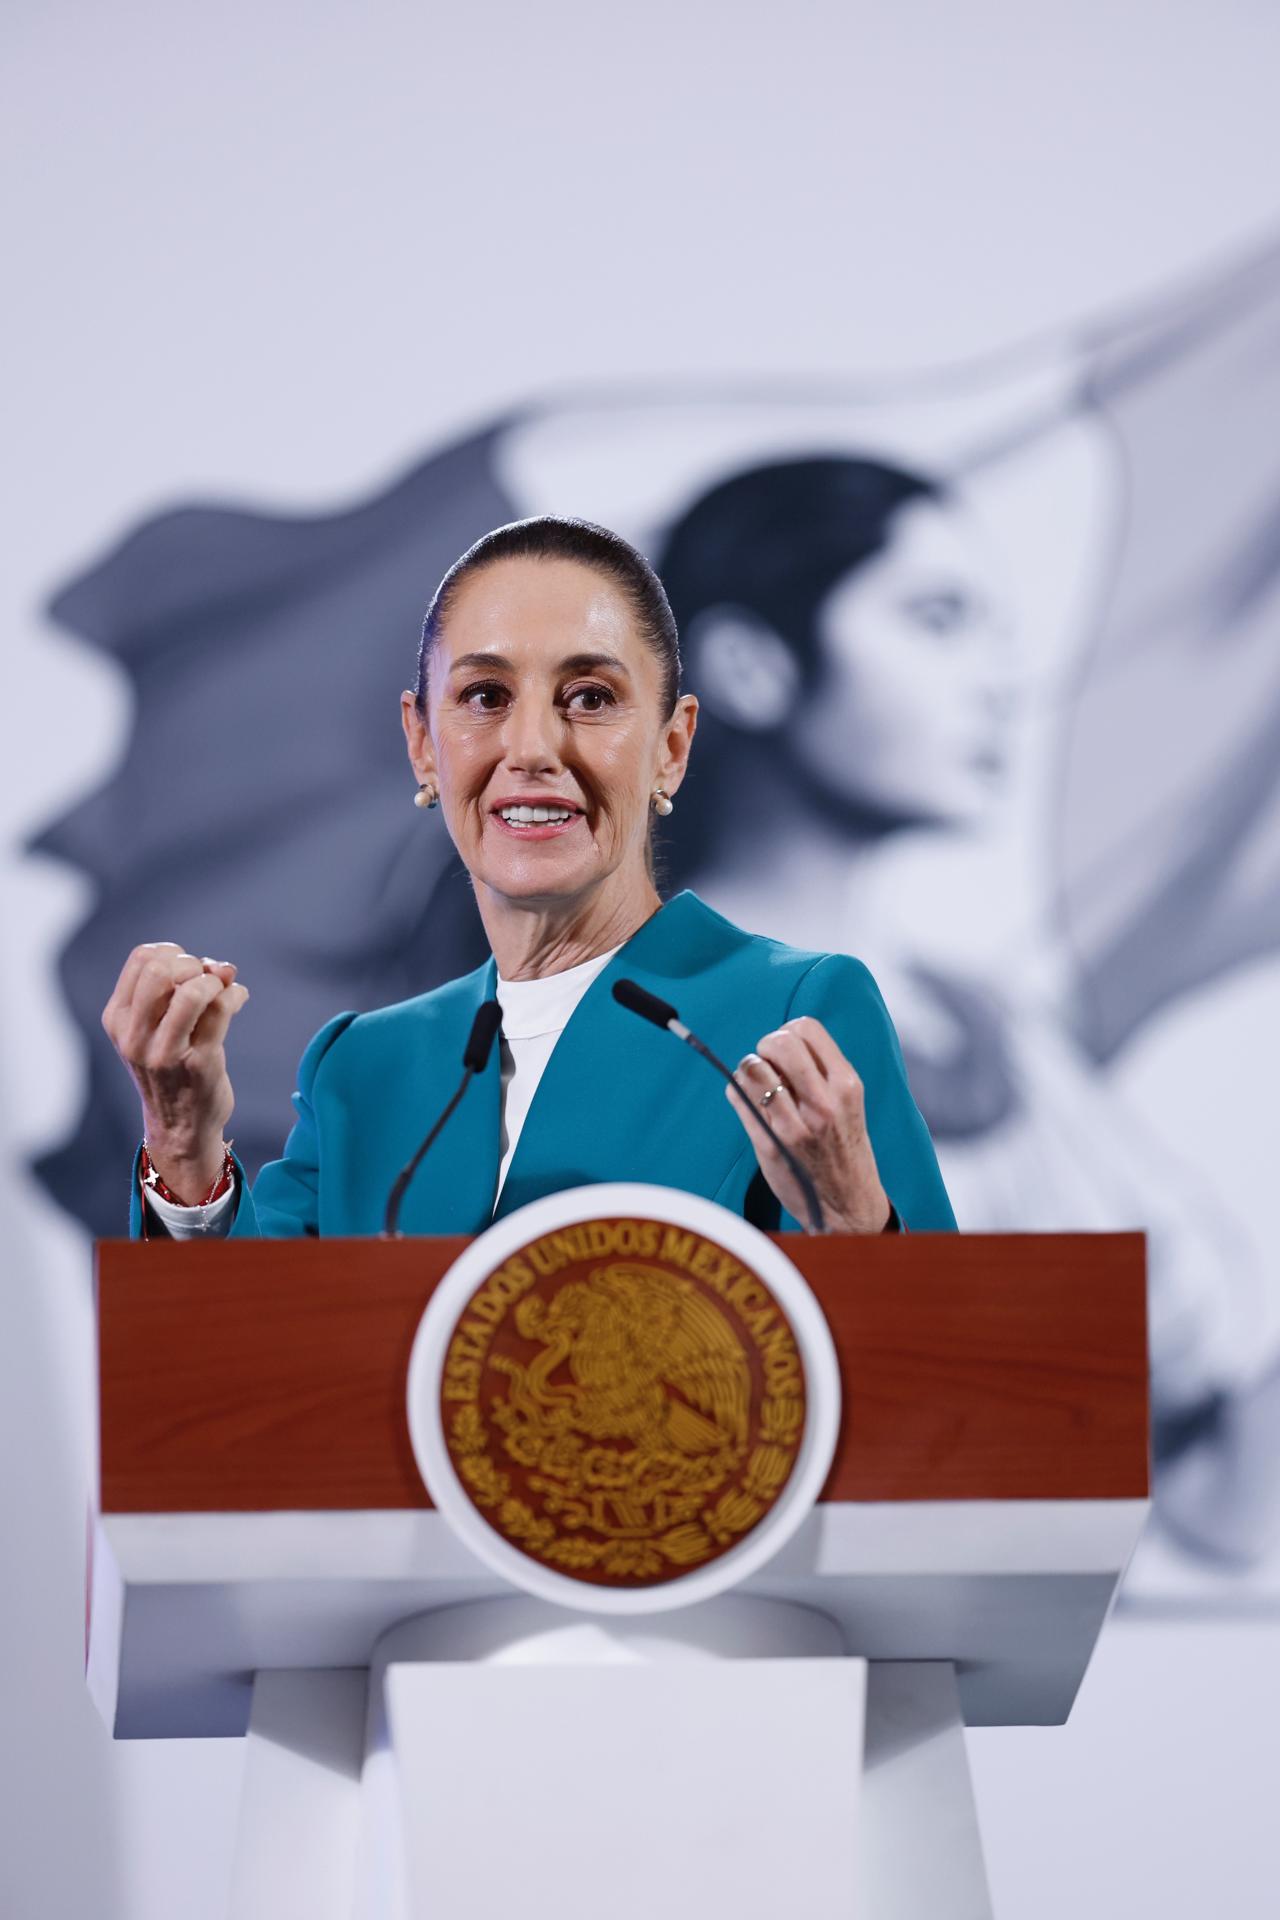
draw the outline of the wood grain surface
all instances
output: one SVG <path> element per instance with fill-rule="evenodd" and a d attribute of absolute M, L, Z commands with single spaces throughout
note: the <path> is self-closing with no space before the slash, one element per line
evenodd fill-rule
<path fill-rule="evenodd" d="M 103 1241 L 97 1249 L 101 1463 L 100 1499 L 103 1512 L 403 1509 L 430 1505 L 411 1452 L 404 1403 L 408 1358 L 422 1309 L 465 1239 L 272 1240 L 201 1243 Z M 822 1499 L 848 1501 L 1141 1498 L 1149 1490 L 1144 1238 L 1140 1235 L 946 1235 L 873 1238 L 776 1236 L 819 1297 L 836 1339 L 846 1389 L 842 1432 Z"/>

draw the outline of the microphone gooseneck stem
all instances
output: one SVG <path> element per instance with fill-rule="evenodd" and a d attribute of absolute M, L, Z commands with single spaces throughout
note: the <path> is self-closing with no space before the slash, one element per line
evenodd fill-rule
<path fill-rule="evenodd" d="M 456 1091 L 416 1152 L 398 1176 L 388 1199 L 384 1222 L 383 1238 L 398 1238 L 398 1222 L 401 1205 L 406 1191 L 421 1161 L 459 1104 L 473 1076 L 474 1070 L 468 1066 Z"/>
<path fill-rule="evenodd" d="M 770 1136 L 801 1188 L 810 1220 L 811 1231 L 816 1234 L 825 1234 L 825 1220 L 819 1199 L 810 1176 L 797 1157 L 777 1135 L 766 1113 L 753 1098 L 736 1074 L 719 1060 L 704 1042 L 674 1017 L 668 1024 L 668 1030 L 684 1041 L 723 1076 L 737 1091 L 745 1103 L 756 1108 L 755 1116 Z"/>
<path fill-rule="evenodd" d="M 809 1215 L 811 1232 L 825 1233 L 824 1215 L 810 1176 L 797 1157 L 777 1135 L 764 1110 L 733 1072 L 680 1019 L 675 1007 L 632 980 L 624 978 L 613 982 L 613 998 L 624 1008 L 688 1044 L 737 1090 L 745 1105 L 756 1108 L 755 1117 L 768 1134 L 801 1188 Z"/>
<path fill-rule="evenodd" d="M 461 1101 L 474 1074 L 485 1072 L 501 1022 L 501 1006 L 497 1000 L 488 1000 L 481 1005 L 474 1018 L 463 1055 L 463 1077 L 453 1096 L 411 1159 L 400 1173 L 389 1195 L 384 1218 L 383 1238 L 397 1238 L 399 1214 L 405 1193 L 420 1163 Z"/>

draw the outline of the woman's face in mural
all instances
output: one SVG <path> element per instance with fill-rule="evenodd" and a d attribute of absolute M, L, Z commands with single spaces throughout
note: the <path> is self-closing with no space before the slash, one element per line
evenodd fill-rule
<path fill-rule="evenodd" d="M 818 786 L 857 805 L 901 820 L 956 823 L 980 816 L 1005 769 L 1013 667 L 1008 631 L 979 542 L 959 511 L 920 499 L 897 511 L 885 549 L 839 581 L 818 610 L 816 637 L 818 668 L 807 690 L 799 694 L 786 728 L 789 754 Z"/>

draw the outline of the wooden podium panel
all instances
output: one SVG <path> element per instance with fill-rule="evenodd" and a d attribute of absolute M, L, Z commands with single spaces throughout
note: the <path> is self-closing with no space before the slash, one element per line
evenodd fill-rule
<path fill-rule="evenodd" d="M 410 1448 L 404 1400 L 410 1350 L 422 1310 L 465 1238 L 423 1238 L 386 1242 L 368 1239 L 99 1243 L 98 1288 L 102 1513 L 403 1510 L 430 1506 Z M 1145 1499 L 1148 1487 L 1144 1240 L 1135 1235 L 775 1236 L 813 1288 L 831 1325 L 846 1386 L 843 1424 L 824 1502 Z"/>
<path fill-rule="evenodd" d="M 367 1667 L 380 1636 L 401 1620 L 510 1592 L 431 1508 L 410 1448 L 405 1403 L 409 1354 L 422 1311 L 465 1239 L 102 1242 L 98 1254 L 101 1485 L 90 1573 L 89 1683 L 107 1724 L 122 1738 L 244 1733 L 255 1672 Z M 745 1594 L 809 1606 L 837 1624 L 850 1651 L 874 1661 L 950 1662 L 967 1724 L 1052 1723 L 1065 1718 L 1148 1508 L 1144 1245 L 1142 1235 L 938 1236 L 776 1236 L 816 1293 L 834 1335 L 844 1385 L 841 1436 L 822 1498 L 781 1552 L 744 1582 Z"/>

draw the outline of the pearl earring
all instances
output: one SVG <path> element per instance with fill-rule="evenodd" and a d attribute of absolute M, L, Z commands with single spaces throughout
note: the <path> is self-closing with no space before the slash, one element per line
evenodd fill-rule
<path fill-rule="evenodd" d="M 653 809 L 659 816 L 666 817 L 672 813 L 674 804 L 662 788 L 656 788 L 654 792 L 652 801 Z"/>
<path fill-rule="evenodd" d="M 414 805 L 420 808 L 433 808 L 437 806 L 439 797 L 436 789 L 426 783 L 421 783 L 414 797 Z"/>

